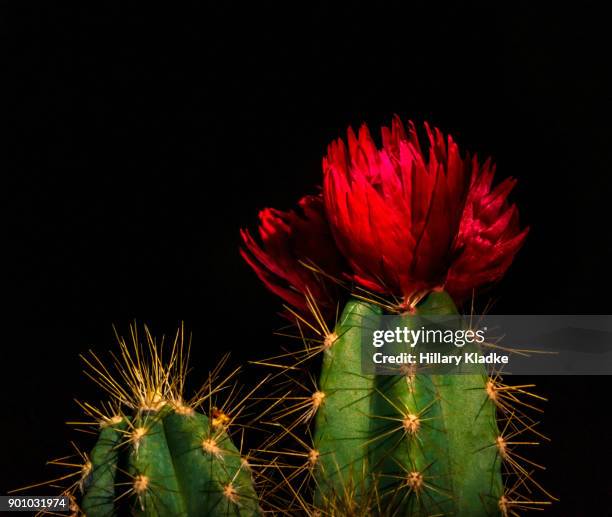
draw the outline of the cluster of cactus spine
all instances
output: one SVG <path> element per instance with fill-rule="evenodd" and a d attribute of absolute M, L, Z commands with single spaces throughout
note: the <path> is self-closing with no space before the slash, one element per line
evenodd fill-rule
<path fill-rule="evenodd" d="M 71 423 L 93 425 L 98 431 L 97 441 L 89 454 L 78 451 L 81 461 L 78 465 L 62 459 L 49 462 L 61 466 L 77 467 L 76 471 L 61 478 L 69 479 L 75 476 L 79 479 L 62 493 L 71 499 L 71 515 L 75 517 L 106 517 L 128 515 L 148 517 L 245 516 L 260 515 L 261 511 L 254 486 L 252 469 L 247 459 L 232 442 L 230 431 L 247 398 L 232 403 L 232 416 L 225 407 L 216 408 L 212 401 L 226 388 L 235 395 L 233 387 L 229 384 L 234 372 L 221 382 L 216 381 L 221 366 L 211 373 L 208 382 L 187 402 L 182 395 L 187 370 L 188 352 L 184 347 L 184 330 L 180 328 L 166 358 L 163 354 L 164 344 L 155 340 L 145 327 L 144 345 L 133 326 L 131 340 L 119 338 L 120 354 L 116 358 L 113 372 L 94 353 L 84 358 L 87 375 L 110 395 L 111 400 L 97 407 L 87 403 L 79 403 L 93 421 Z"/>

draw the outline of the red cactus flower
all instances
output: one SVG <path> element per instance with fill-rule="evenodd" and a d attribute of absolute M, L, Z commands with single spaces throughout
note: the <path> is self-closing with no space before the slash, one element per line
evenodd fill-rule
<path fill-rule="evenodd" d="M 504 273 L 524 239 L 527 230 L 519 232 L 516 208 L 505 201 L 514 181 L 508 180 L 491 192 L 491 183 L 494 170 L 488 161 L 481 166 L 476 157 L 462 156 L 457 145 L 450 136 L 446 137 L 438 130 L 425 125 L 429 146 L 425 153 L 421 148 L 414 125 L 409 123 L 407 132 L 396 116 L 390 129 L 382 128 L 383 148 L 378 150 L 366 126 L 362 126 L 357 137 L 349 128 L 347 145 L 340 139 L 331 144 L 323 161 L 324 177 L 324 201 L 331 228 L 339 248 L 351 266 L 353 281 L 367 289 L 400 297 L 407 306 L 421 294 L 435 288 L 447 288 L 459 301 L 476 288 L 499 279 Z"/>
<path fill-rule="evenodd" d="M 299 202 L 299 213 L 293 210 L 286 212 L 269 208 L 262 210 L 259 214 L 260 223 L 259 232 L 262 244 L 260 246 L 247 230 L 241 230 L 241 236 L 246 249 L 240 250 L 242 256 L 252 268 L 268 289 L 280 297 L 288 304 L 304 314 L 308 311 L 305 296 L 309 291 L 323 312 L 334 314 L 337 302 L 334 292 L 333 282 L 323 275 L 317 274 L 303 264 L 309 263 L 331 277 L 340 277 L 343 261 L 336 247 L 327 221 L 324 214 L 322 195 L 310 195 L 302 198 Z"/>
<path fill-rule="evenodd" d="M 496 168 L 487 160 L 478 173 L 473 176 L 458 235 L 455 244 L 456 257 L 448 272 L 445 287 L 454 299 L 461 300 L 471 296 L 474 289 L 493 282 L 501 278 L 512 263 L 515 255 L 522 245 L 529 229 L 520 230 L 517 206 L 508 203 L 507 199 L 516 182 L 513 178 L 507 178 L 495 188 L 491 187 Z"/>

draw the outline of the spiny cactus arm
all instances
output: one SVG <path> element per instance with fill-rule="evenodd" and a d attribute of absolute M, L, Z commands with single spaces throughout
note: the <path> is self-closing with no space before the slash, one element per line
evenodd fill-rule
<path fill-rule="evenodd" d="M 319 385 L 319 390 L 325 394 L 325 398 L 317 413 L 314 440 L 314 445 L 319 454 L 315 477 L 318 485 L 317 499 L 336 491 L 342 491 L 347 486 L 352 484 L 357 490 L 368 487 L 369 479 L 368 443 L 371 438 L 371 405 L 370 401 L 373 388 L 374 376 L 361 374 L 361 332 L 364 327 L 376 327 L 381 310 L 373 305 L 354 300 L 348 302 L 337 324 L 323 356 L 323 362 Z"/>
<path fill-rule="evenodd" d="M 317 481 L 316 504 L 323 508 L 342 491 L 351 490 L 357 500 L 361 497 L 356 483 L 371 491 L 372 484 L 385 505 L 401 515 L 425 515 L 450 514 L 462 517 L 473 517 L 499 514 L 499 501 L 502 494 L 501 461 L 497 439 L 499 435 L 494 402 L 486 395 L 487 377 L 483 367 L 481 372 L 457 375 L 436 375 L 406 371 L 403 376 L 366 376 L 361 373 L 361 329 L 365 328 L 362 315 L 370 315 L 369 325 L 376 326 L 378 319 L 372 319 L 372 315 L 381 313 L 367 304 L 353 301 L 348 304 L 338 327 L 339 340 L 325 352 L 320 389 L 327 394 L 316 418 L 315 445 L 321 453 Z M 404 321 L 407 326 L 421 324 L 416 316 L 442 315 L 459 316 L 451 299 L 445 292 L 435 292 L 428 295 Z M 342 332 L 348 322 L 352 332 Z"/>
<path fill-rule="evenodd" d="M 185 399 L 183 391 L 188 368 L 189 348 L 185 349 L 184 328 L 180 327 L 169 349 L 145 327 L 144 340 L 139 339 L 137 327 L 132 326 L 129 341 L 118 336 L 120 350 L 108 366 L 93 352 L 83 357 L 87 375 L 110 396 L 98 406 L 79 402 L 87 418 L 71 423 L 81 426 L 93 426 L 98 434 L 97 441 L 89 455 L 72 442 L 76 459 L 67 461 L 67 456 L 48 462 L 74 471 L 49 481 L 24 488 L 48 485 L 57 486 L 58 482 L 69 480 L 71 484 L 63 483 L 62 494 L 70 498 L 70 515 L 88 517 L 113 517 L 126 515 L 146 517 L 250 517 L 262 514 L 250 465 L 232 442 L 229 430 L 237 429 L 236 419 L 253 392 L 237 398 L 240 388 L 234 384 L 229 391 L 228 400 L 220 397 L 238 370 L 231 372 L 222 382 L 217 382 L 226 358 L 211 372 L 205 385 L 190 399 Z M 206 407 L 206 413 L 197 412 Z"/>

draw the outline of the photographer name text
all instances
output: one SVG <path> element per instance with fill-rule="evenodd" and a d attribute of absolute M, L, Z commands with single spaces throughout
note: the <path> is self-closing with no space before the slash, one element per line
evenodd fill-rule
<path fill-rule="evenodd" d="M 509 356 L 493 352 L 486 354 L 482 354 L 474 352 L 468 352 L 458 355 L 451 355 L 434 352 L 408 353 L 404 352 L 399 354 L 390 355 L 380 352 L 375 352 L 372 357 L 374 364 L 406 364 L 425 365 L 446 364 L 458 366 L 462 364 L 509 364 Z"/>

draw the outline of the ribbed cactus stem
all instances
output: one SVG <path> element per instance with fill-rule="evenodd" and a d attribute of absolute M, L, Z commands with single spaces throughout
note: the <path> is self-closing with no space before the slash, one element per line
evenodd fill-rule
<path fill-rule="evenodd" d="M 229 515 L 250 516 L 259 514 L 259 507 L 248 463 L 234 446 L 222 424 L 213 425 L 212 420 L 203 414 L 167 405 L 156 411 L 140 411 L 132 417 L 117 418 L 114 423 L 106 423 L 90 456 L 92 466 L 90 474 L 84 481 L 84 493 L 81 506 L 87 517 L 108 517 L 124 513 L 146 517 L 187 516 L 225 516 Z"/>
<path fill-rule="evenodd" d="M 321 455 L 315 474 L 317 490 L 316 504 L 323 507 L 338 507 L 337 499 L 351 493 L 356 506 L 375 491 L 380 506 L 396 515 L 452 515 L 462 517 L 475 517 L 499 514 L 499 502 L 503 492 L 496 408 L 487 391 L 488 378 L 484 369 L 464 374 L 431 374 L 406 368 L 401 375 L 363 375 L 361 362 L 362 332 L 379 325 L 381 311 L 371 304 L 354 300 L 348 303 L 335 330 L 338 339 L 325 351 L 319 389 L 325 393 L 325 400 L 318 412 L 315 424 L 315 446 Z M 415 316 L 443 315 L 458 316 L 455 305 L 445 292 L 435 292 L 428 295 L 404 321 L 407 327 L 414 324 Z"/>

